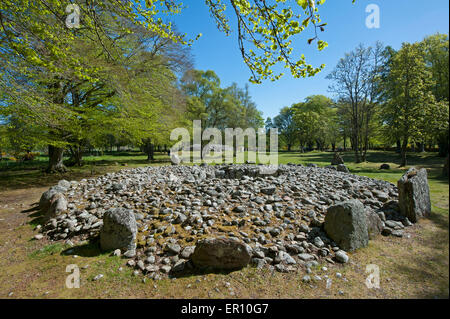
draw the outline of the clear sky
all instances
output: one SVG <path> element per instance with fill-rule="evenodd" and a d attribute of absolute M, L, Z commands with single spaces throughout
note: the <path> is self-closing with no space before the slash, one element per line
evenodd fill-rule
<path fill-rule="evenodd" d="M 318 67 L 322 63 L 326 64 L 325 69 L 313 78 L 296 79 L 291 76 L 289 72 L 280 80 L 275 82 L 267 81 L 258 85 L 249 83 L 250 72 L 241 57 L 238 49 L 237 38 L 235 33 L 228 37 L 218 31 L 203 0 L 184 0 L 183 3 L 188 7 L 175 19 L 178 29 L 192 37 L 199 33 L 204 34 L 193 46 L 192 51 L 195 61 L 195 69 L 214 70 L 220 78 L 223 87 L 235 82 L 242 87 L 248 82 L 251 94 L 258 107 L 263 113 L 264 118 L 276 116 L 281 108 L 304 100 L 307 96 L 315 94 L 322 94 L 332 97 L 328 89 L 330 81 L 325 78 L 344 54 L 352 50 L 360 43 L 367 45 L 373 45 L 377 40 L 396 49 L 400 48 L 402 42 L 414 42 L 422 40 L 426 36 L 438 32 L 448 34 L 449 18 L 449 5 L 448 0 L 358 0 L 353 5 L 351 0 L 328 0 L 320 8 L 320 14 L 323 21 L 328 23 L 326 30 L 320 34 L 320 38 L 328 42 L 329 47 L 319 53 L 314 45 L 308 45 L 307 40 L 311 34 L 308 30 L 295 38 L 294 46 L 295 52 L 305 54 L 308 63 Z M 370 4 L 377 4 L 380 9 L 380 29 L 367 29 L 365 21 L 368 14 L 365 8 Z M 230 26 L 235 30 L 235 24 Z"/>

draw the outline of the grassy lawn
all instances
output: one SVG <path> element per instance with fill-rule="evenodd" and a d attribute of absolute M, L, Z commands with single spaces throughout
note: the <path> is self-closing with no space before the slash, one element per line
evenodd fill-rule
<path fill-rule="evenodd" d="M 35 233 L 33 219 L 36 213 L 27 211 L 46 188 L 60 179 L 79 179 L 125 168 L 148 165 L 145 155 L 138 153 L 123 153 L 119 156 L 107 155 L 99 157 L 86 157 L 87 166 L 72 167 L 69 172 L 55 176 L 43 174 L 40 170 L 45 167 L 45 157 L 7 171 L 0 165 L 0 269 L 0 298 L 231 298 L 449 298 L 449 180 L 440 177 L 443 159 L 429 153 L 417 154 L 408 154 L 409 165 L 428 168 L 433 211 L 431 218 L 422 220 L 405 231 L 406 237 L 396 238 L 380 236 L 370 242 L 368 247 L 350 254 L 351 262 L 345 265 L 325 265 L 330 269 L 325 273 L 318 267 L 314 274 L 322 275 L 327 274 L 332 280 L 332 286 L 327 290 L 325 280 L 307 284 L 302 282 L 303 272 L 284 274 L 247 268 L 231 273 L 212 273 L 158 281 L 142 281 L 142 276 L 135 277 L 131 275 L 131 269 L 125 266 L 126 260 L 100 253 L 97 243 L 84 243 L 75 248 L 78 257 L 64 253 L 69 247 L 63 242 L 35 241 L 30 239 Z M 352 173 L 389 181 L 395 183 L 407 168 L 398 169 L 399 159 L 397 154 L 388 152 L 370 152 L 366 163 L 354 164 L 352 153 L 344 153 L 344 160 Z M 330 164 L 332 153 L 311 152 L 303 154 L 293 152 L 279 154 L 279 163 L 315 163 L 322 167 Z M 81 272 L 81 289 L 69 289 L 65 288 L 66 268 L 70 264 L 78 264 Z M 364 268 L 369 264 L 379 265 L 381 274 L 381 284 L 379 289 L 369 289 L 364 285 L 367 275 Z M 155 165 L 169 164 L 169 156 L 157 154 Z M 392 168 L 387 171 L 381 171 L 377 168 L 383 163 L 389 163 Z M 335 272 L 341 272 L 346 280 L 336 278 Z M 98 281 L 91 280 L 98 274 L 105 275 Z M 228 282 L 232 290 L 227 288 Z"/>

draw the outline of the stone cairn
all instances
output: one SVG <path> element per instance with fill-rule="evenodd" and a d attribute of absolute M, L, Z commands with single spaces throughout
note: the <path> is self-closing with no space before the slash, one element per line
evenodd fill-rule
<path fill-rule="evenodd" d="M 350 256 L 346 253 L 367 245 L 369 240 L 380 234 L 402 237 L 404 228 L 430 213 L 430 205 L 426 171 L 410 169 L 398 183 L 398 187 L 388 182 L 355 175 L 333 168 L 319 168 L 315 165 L 304 166 L 292 164 L 270 167 L 258 165 L 203 165 L 197 166 L 176 165 L 127 169 L 95 178 L 69 182 L 64 180 L 43 193 L 39 204 L 43 217 L 43 224 L 38 227 L 41 235 L 53 240 L 70 240 L 75 243 L 88 239 L 99 239 L 100 248 L 128 259 L 127 265 L 135 269 L 134 274 L 142 273 L 154 279 L 192 269 L 240 269 L 250 264 L 258 268 L 268 267 L 280 272 L 296 271 L 300 268 L 309 268 L 325 261 L 331 264 L 348 262 Z"/>

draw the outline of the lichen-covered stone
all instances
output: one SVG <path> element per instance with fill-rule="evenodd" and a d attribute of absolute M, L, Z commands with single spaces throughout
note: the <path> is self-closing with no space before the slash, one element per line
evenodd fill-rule
<path fill-rule="evenodd" d="M 61 193 L 55 193 L 52 197 L 49 203 L 50 203 L 50 207 L 48 209 L 44 214 L 44 220 L 49 220 L 52 218 L 54 218 L 60 214 L 67 211 L 68 202 L 64 195 Z"/>
<path fill-rule="evenodd" d="M 192 262 L 196 267 L 201 268 L 223 269 L 228 270 L 244 268 L 250 262 L 251 256 L 251 248 L 247 245 L 237 240 L 223 237 L 217 238 L 209 238 L 197 242 L 194 252 L 191 257 Z"/>
<path fill-rule="evenodd" d="M 420 218 L 428 216 L 431 212 L 431 205 L 429 188 L 426 169 L 422 169 L 418 170 L 413 167 L 408 170 L 397 183 L 399 195 L 399 209 L 401 214 L 409 219 L 411 222 L 416 223 Z"/>
<path fill-rule="evenodd" d="M 120 249 L 124 251 L 134 251 L 136 248 L 136 239 L 137 227 L 135 217 L 133 211 L 123 208 L 112 208 L 105 212 L 103 219 L 103 225 L 100 231 L 100 245 L 102 250 L 111 250 Z"/>
<path fill-rule="evenodd" d="M 324 224 L 324 229 L 329 237 L 338 244 L 338 246 L 347 251 L 352 251 L 361 247 L 367 246 L 369 239 L 366 213 L 365 213 L 363 204 L 358 200 L 348 200 L 350 201 L 340 202 L 328 208 Z"/>
<path fill-rule="evenodd" d="M 46 191 L 42 194 L 39 203 L 39 207 L 40 211 L 44 214 L 47 212 L 50 207 L 51 203 L 51 200 L 54 195 L 58 193 L 63 193 L 67 191 L 67 188 L 62 187 L 58 185 L 51 187 Z"/>

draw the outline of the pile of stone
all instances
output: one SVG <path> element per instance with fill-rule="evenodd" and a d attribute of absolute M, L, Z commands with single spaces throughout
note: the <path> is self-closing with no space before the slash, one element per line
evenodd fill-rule
<path fill-rule="evenodd" d="M 135 273 L 143 273 L 156 280 L 164 274 L 172 274 L 194 268 L 219 269 L 239 269 L 250 263 L 258 268 L 269 267 L 281 272 L 296 271 L 300 268 L 310 268 L 322 261 L 348 263 L 348 252 L 367 245 L 369 239 L 379 234 L 402 236 L 403 228 L 417 220 L 410 217 L 428 206 L 416 203 L 424 199 L 405 194 L 424 191 L 425 177 L 421 171 L 415 174 L 410 172 L 399 186 L 401 196 L 412 203 L 405 206 L 408 213 L 402 213 L 403 204 L 398 203 L 399 190 L 396 186 L 387 182 L 327 169 L 290 164 L 271 167 L 258 165 L 170 166 L 134 168 L 76 182 L 61 181 L 42 195 L 40 206 L 45 221 L 40 230 L 42 234 L 53 240 L 71 239 L 72 241 L 99 238 L 101 248 L 129 258 L 127 265 L 136 268 Z"/>

